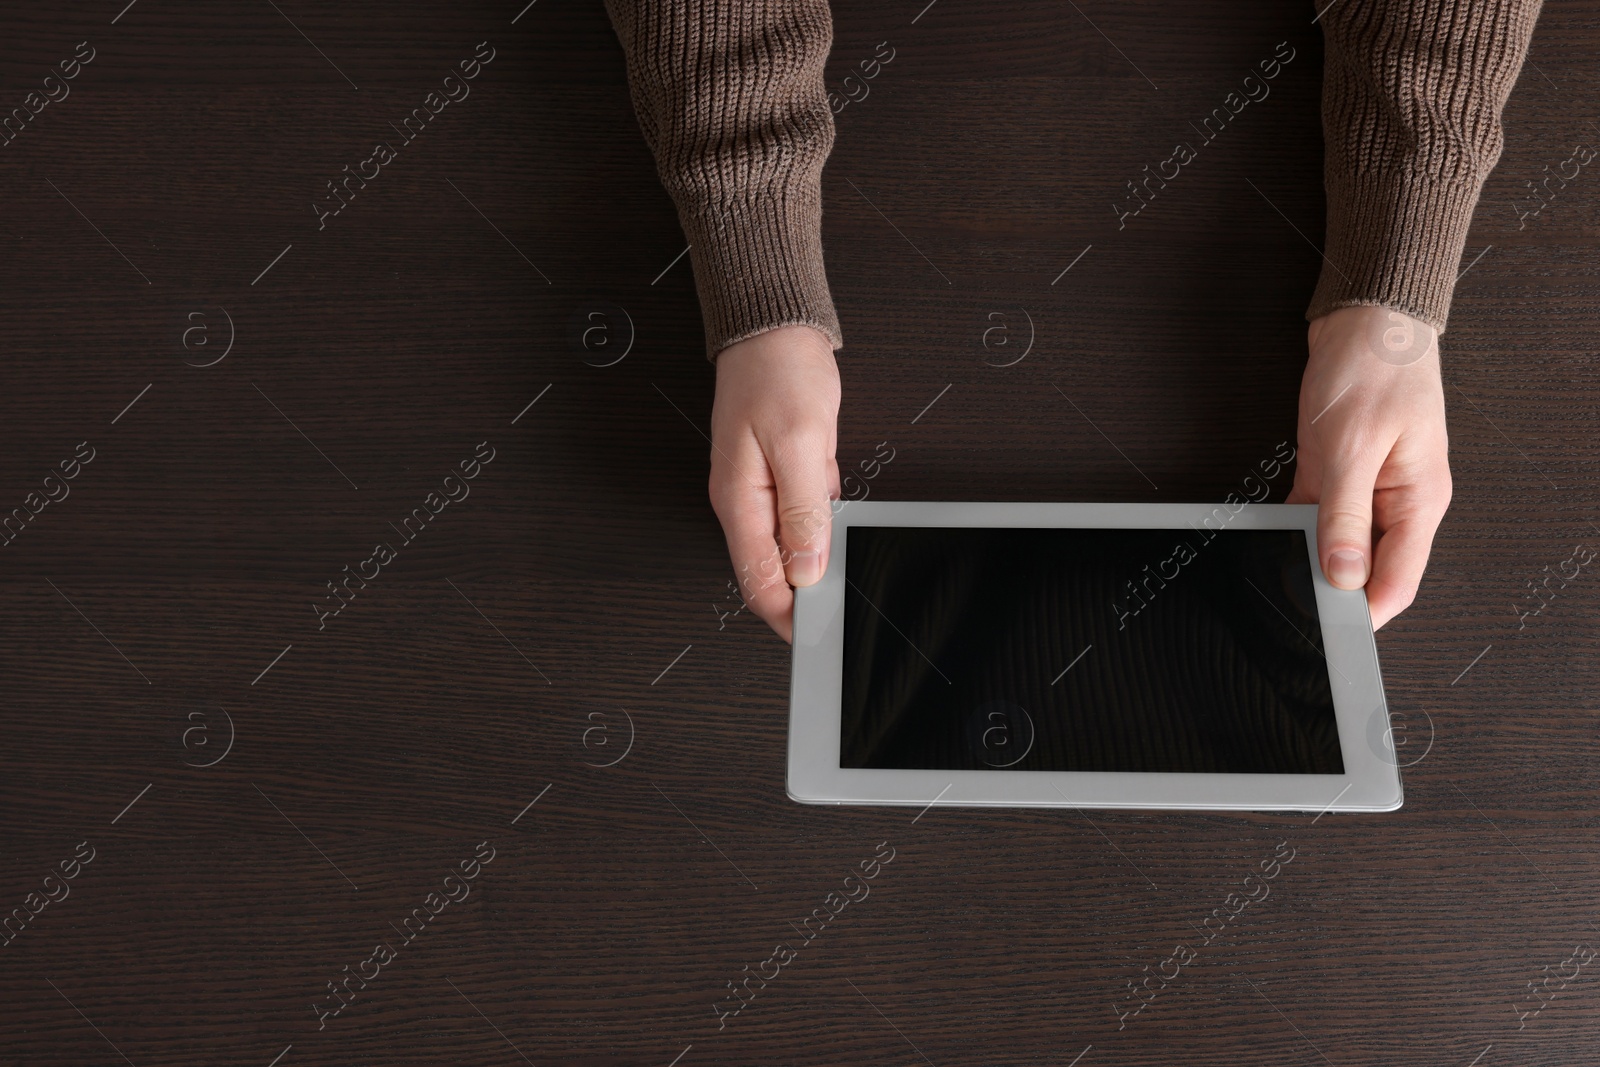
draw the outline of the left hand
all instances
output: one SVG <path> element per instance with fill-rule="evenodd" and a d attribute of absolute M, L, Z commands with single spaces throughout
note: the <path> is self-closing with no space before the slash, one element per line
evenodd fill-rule
<path fill-rule="evenodd" d="M 1411 605 L 1421 581 L 1435 533 L 1452 497 L 1445 410 L 1436 330 L 1387 307 L 1359 306 L 1338 309 L 1309 323 L 1309 355 L 1299 398 L 1298 465 L 1287 503 L 1319 503 L 1318 549 L 1323 572 L 1336 588 L 1365 588 L 1374 631 Z"/>

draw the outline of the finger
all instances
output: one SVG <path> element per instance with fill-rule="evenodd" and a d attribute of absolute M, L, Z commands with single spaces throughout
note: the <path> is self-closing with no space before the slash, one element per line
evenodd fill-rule
<path fill-rule="evenodd" d="M 723 528 L 740 595 L 744 603 L 786 641 L 790 640 L 793 596 L 783 572 L 778 545 L 774 536 L 777 525 L 776 499 L 768 470 L 753 437 L 735 458 L 724 461 L 714 455 L 709 489 L 711 502 Z"/>
<path fill-rule="evenodd" d="M 1326 461 L 1319 503 L 1318 534 L 1319 555 L 1325 576 L 1336 588 L 1357 589 L 1365 584 L 1371 572 L 1372 550 L 1371 542 L 1373 497 L 1378 474 L 1384 457 L 1375 454 L 1376 450 L 1358 450 L 1331 457 Z"/>
<path fill-rule="evenodd" d="M 771 534 L 762 532 L 772 528 L 775 512 L 774 506 L 762 522 L 746 524 L 724 522 L 731 557 L 738 575 L 738 584 L 745 603 L 785 641 L 791 641 L 793 593 L 783 571 L 779 549 Z"/>
<path fill-rule="evenodd" d="M 1285 500 L 1289 504 L 1315 504 L 1319 498 L 1323 471 L 1322 450 L 1310 427 L 1302 426 L 1298 432 L 1299 444 L 1295 451 L 1295 467 L 1290 491 Z"/>
<path fill-rule="evenodd" d="M 1375 631 L 1412 604 L 1424 572 L 1437 528 L 1448 508 L 1452 493 L 1452 481 L 1443 446 L 1427 454 L 1439 459 L 1394 488 L 1377 490 L 1373 514 L 1382 534 L 1375 548 L 1373 574 L 1366 587 Z"/>
<path fill-rule="evenodd" d="M 1287 504 L 1315 504 L 1317 500 L 1317 483 L 1318 467 L 1302 452 L 1298 466 L 1294 467 L 1294 483 L 1290 487 L 1290 493 L 1282 500 Z"/>
<path fill-rule="evenodd" d="M 1368 602 L 1374 630 L 1379 629 L 1412 603 L 1424 572 L 1440 517 L 1429 513 L 1418 513 L 1398 522 L 1383 532 L 1375 548 L 1375 563 L 1372 575 L 1366 586 Z"/>
<path fill-rule="evenodd" d="M 1284 502 L 1288 504 L 1315 504 L 1319 500 L 1322 477 L 1319 457 L 1315 457 L 1303 452 L 1297 465 L 1293 482 Z"/>
<path fill-rule="evenodd" d="M 795 433 L 769 452 L 767 458 L 775 480 L 777 497 L 778 541 L 788 582 L 795 587 L 811 586 L 822 577 L 830 544 L 832 508 L 829 495 L 830 449 L 822 432 Z"/>

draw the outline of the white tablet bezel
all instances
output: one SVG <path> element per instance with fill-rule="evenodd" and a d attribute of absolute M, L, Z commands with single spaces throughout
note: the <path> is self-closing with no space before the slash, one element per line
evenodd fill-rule
<path fill-rule="evenodd" d="M 1365 590 L 1341 590 L 1328 583 L 1318 562 L 1316 539 L 1317 505 L 1227 504 L 843 501 L 835 506 L 829 567 L 821 582 L 795 590 L 787 792 L 794 801 L 811 804 L 1016 806 L 1284 811 L 1394 811 L 1403 804 L 1403 787 L 1388 732 L 1389 720 Z M 849 526 L 1050 528 L 1067 527 L 1189 530 L 1207 528 L 1216 529 L 1303 529 L 1310 558 L 1345 771 L 1334 775 L 887 769 L 839 767 L 845 575 Z"/>

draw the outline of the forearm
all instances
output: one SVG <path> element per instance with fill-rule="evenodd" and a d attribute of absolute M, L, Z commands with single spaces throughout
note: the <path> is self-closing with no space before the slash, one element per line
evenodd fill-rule
<path fill-rule="evenodd" d="M 1326 147 L 1327 232 L 1324 267 L 1306 317 L 1313 320 L 1341 306 L 1378 305 L 1402 311 L 1442 331 L 1447 320 L 1456 273 L 1478 196 L 1503 147 L 1501 113 L 1523 62 L 1540 8 L 1540 0 L 1335 0 L 1320 19 L 1327 45 L 1322 107 Z"/>
<path fill-rule="evenodd" d="M 824 272 L 820 233 L 820 173 L 833 142 L 834 128 L 822 77 L 832 39 L 827 0 L 607 0 L 608 13 L 625 51 L 630 90 L 639 121 L 664 185 L 675 203 L 688 242 L 705 323 L 708 359 L 733 343 L 783 325 L 806 325 L 820 330 L 837 349 L 843 342 Z"/>

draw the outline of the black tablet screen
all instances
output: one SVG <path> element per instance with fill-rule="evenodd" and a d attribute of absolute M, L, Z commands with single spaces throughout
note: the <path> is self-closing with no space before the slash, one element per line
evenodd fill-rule
<path fill-rule="evenodd" d="M 840 767 L 852 768 L 1337 774 L 1343 765 L 1305 535 L 1301 530 L 928 528 L 852 526 L 847 528 Z"/>

